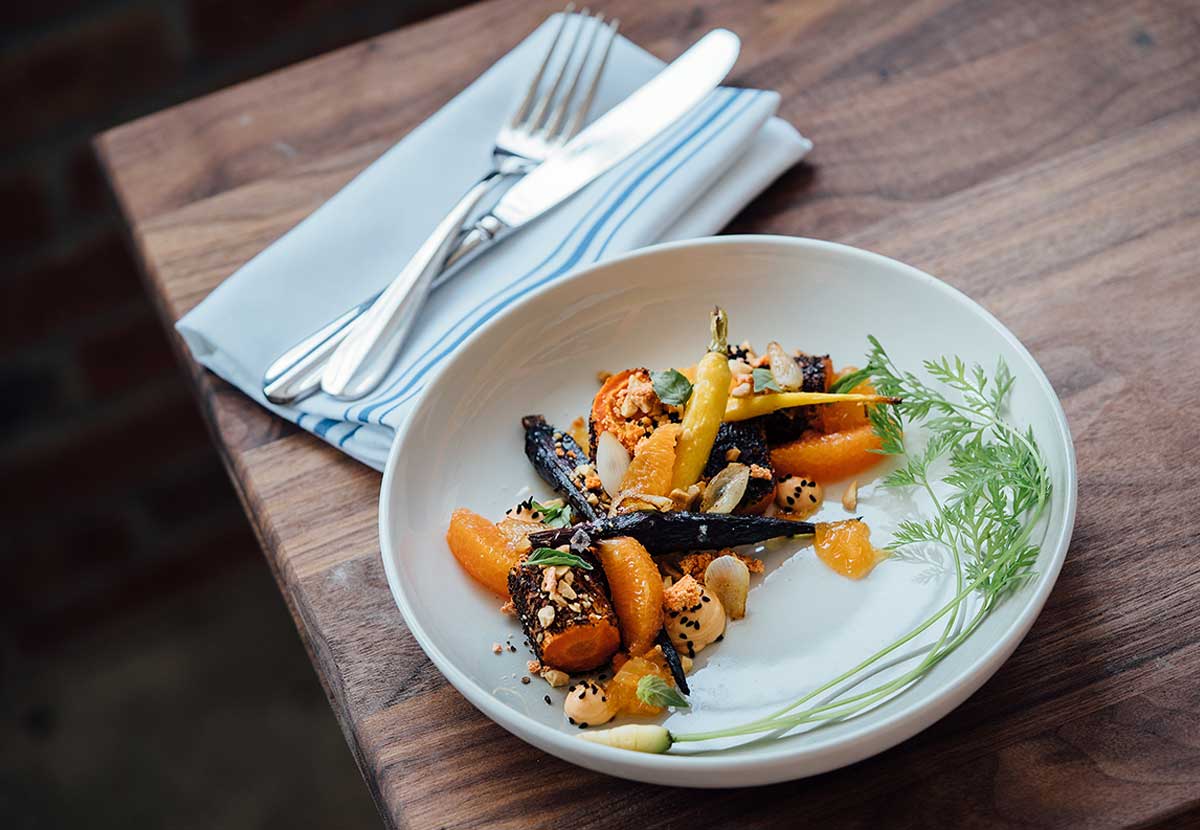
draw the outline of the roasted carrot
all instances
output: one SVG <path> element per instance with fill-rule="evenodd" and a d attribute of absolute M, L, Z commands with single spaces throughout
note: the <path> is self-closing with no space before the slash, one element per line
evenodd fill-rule
<path fill-rule="evenodd" d="M 615 614 L 605 591 L 600 571 L 574 567 L 525 565 L 522 561 L 512 568 L 508 576 L 508 587 L 515 610 L 533 650 L 544 665 L 570 673 L 588 671 L 607 663 L 621 645 L 621 635 Z"/>
<path fill-rule="evenodd" d="M 708 351 L 697 365 L 695 380 L 691 394 L 685 406 L 681 435 L 676 446 L 676 455 L 672 483 L 674 488 L 687 488 L 699 480 L 710 455 L 719 427 L 724 417 L 730 389 L 731 375 L 727 353 L 727 315 L 721 308 L 715 308 L 711 316 L 711 340 Z"/>

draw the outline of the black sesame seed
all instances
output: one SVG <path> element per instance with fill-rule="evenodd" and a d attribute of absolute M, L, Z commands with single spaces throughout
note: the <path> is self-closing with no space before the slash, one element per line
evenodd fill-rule
<path fill-rule="evenodd" d="M 585 722 L 582 722 L 578 724 L 578 728 L 583 729 L 584 729 L 588 728 L 589 724 Z"/>
<path fill-rule="evenodd" d="M 604 695 L 602 695 L 602 699 L 601 697 L 602 702 L 607 702 L 607 697 Z"/>
<path fill-rule="evenodd" d="M 686 641 L 688 638 L 686 633 L 680 633 L 679 638 Z"/>
<path fill-rule="evenodd" d="M 810 494 L 809 499 L 810 497 L 811 502 L 816 503 L 817 499 L 815 495 Z"/>
<path fill-rule="evenodd" d="M 608 675 L 606 673 L 602 673 L 598 676 L 599 680 L 604 681 L 608 679 Z"/>
<path fill-rule="evenodd" d="M 702 597 L 702 602 L 707 603 L 711 601 L 710 597 L 706 595 L 705 595 L 703 596 Z"/>
<path fill-rule="evenodd" d="M 586 688 L 581 691 L 577 697 L 577 699 L 583 700 L 584 699 L 586 695 L 588 690 Z"/>
<path fill-rule="evenodd" d="M 688 618 L 685 616 L 680 619 L 682 624 L 687 625 L 689 622 Z"/>
<path fill-rule="evenodd" d="M 527 676 L 522 676 L 520 682 L 525 685 L 528 685 L 531 681 L 529 677 Z"/>
<path fill-rule="evenodd" d="M 795 500 L 793 496 L 789 496 L 785 498 L 788 505 L 794 505 Z"/>
<path fill-rule="evenodd" d="M 717 637 L 714 642 L 720 642 L 724 639 L 724 635 L 722 634 Z"/>
<path fill-rule="evenodd" d="M 573 725 L 577 724 L 573 718 L 574 717 L 568 717 L 569 722 Z"/>

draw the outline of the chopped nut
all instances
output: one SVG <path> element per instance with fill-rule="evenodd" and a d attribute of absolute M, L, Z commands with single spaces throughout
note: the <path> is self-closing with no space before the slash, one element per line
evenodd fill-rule
<path fill-rule="evenodd" d="M 855 511 L 857 507 L 858 481 L 854 480 L 848 486 L 842 497 L 842 504 L 844 509 L 849 512 Z"/>
<path fill-rule="evenodd" d="M 566 568 L 567 568 L 565 575 L 562 575 L 560 582 L 570 585 L 573 584 L 575 575 L 573 571 L 572 572 L 568 566 L 560 566 Z"/>
<path fill-rule="evenodd" d="M 729 462 L 733 462 L 737 461 L 741 454 L 740 448 L 732 447 L 725 452 L 725 460 Z"/>
<path fill-rule="evenodd" d="M 541 590 L 546 593 L 551 595 L 555 593 L 557 586 L 556 568 L 552 566 L 543 568 L 543 577 L 541 585 Z"/>
<path fill-rule="evenodd" d="M 630 418 L 640 413 L 650 414 L 655 411 L 659 401 L 647 372 L 634 372 L 630 377 L 625 390 L 625 394 L 620 411 L 623 418 Z M 650 419 L 645 419 L 648 426 Z"/>
<path fill-rule="evenodd" d="M 557 578 L 562 579 L 570 573 L 570 565 L 558 565 L 553 567 Z M 566 552 L 569 552 L 569 545 Z"/>
<path fill-rule="evenodd" d="M 559 594 L 567 600 L 572 600 L 577 598 L 577 594 L 573 589 L 570 584 L 565 581 L 559 584 Z"/>
<path fill-rule="evenodd" d="M 750 383 L 743 381 L 736 386 L 731 390 L 730 395 L 738 398 L 750 396 L 754 390 Z"/>
<path fill-rule="evenodd" d="M 680 655 L 681 666 L 686 674 L 691 671 L 693 664 L 693 659 L 685 655 Z"/>
<path fill-rule="evenodd" d="M 752 464 L 750 467 L 750 474 L 751 478 L 756 478 L 770 480 L 773 478 L 771 471 L 763 466 L 756 464 Z"/>
<path fill-rule="evenodd" d="M 752 369 L 746 362 L 739 358 L 733 358 L 728 361 L 728 366 L 732 375 L 752 375 Z"/>
<path fill-rule="evenodd" d="M 491 649 L 493 654 L 501 654 L 503 650 L 502 645 L 498 642 L 494 642 Z"/>
<path fill-rule="evenodd" d="M 581 605 L 577 602 L 572 602 L 567 605 L 572 611 L 578 614 L 582 612 Z"/>
<path fill-rule="evenodd" d="M 555 611 L 554 607 L 550 605 L 546 605 L 539 609 L 537 615 L 539 622 L 543 628 L 549 627 L 553 622 L 555 618 Z"/>
<path fill-rule="evenodd" d="M 531 674 L 536 674 L 542 671 L 542 666 L 540 661 L 536 660 L 529 660 L 527 663 L 527 671 Z"/>
<path fill-rule="evenodd" d="M 567 685 L 570 679 L 569 675 L 559 670 L 551 668 L 545 668 L 540 672 L 540 676 L 550 685 L 557 688 Z"/>

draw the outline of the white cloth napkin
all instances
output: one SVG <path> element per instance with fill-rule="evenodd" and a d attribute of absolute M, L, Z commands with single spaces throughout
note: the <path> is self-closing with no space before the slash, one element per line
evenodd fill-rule
<path fill-rule="evenodd" d="M 433 293 L 390 376 L 372 396 L 349 405 L 318 394 L 291 408 L 268 404 L 259 389 L 263 372 L 274 358 L 307 334 L 387 284 L 445 212 L 488 167 L 493 137 L 546 51 L 555 21 L 551 19 L 296 227 L 238 270 L 176 325 L 197 360 L 266 407 L 376 469 L 382 469 L 396 428 L 405 420 L 437 364 L 477 329 L 528 292 L 593 263 L 652 243 L 712 234 L 812 147 L 810 142 L 777 117 L 778 93 L 722 87 L 646 147 L 547 215 L 480 257 Z M 592 113 L 603 113 L 656 74 L 664 64 L 624 38 L 616 38 Z"/>

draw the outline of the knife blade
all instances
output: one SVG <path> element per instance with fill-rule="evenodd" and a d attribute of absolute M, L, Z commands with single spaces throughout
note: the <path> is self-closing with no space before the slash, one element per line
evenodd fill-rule
<path fill-rule="evenodd" d="M 491 215 L 508 228 L 516 228 L 530 221 L 568 198 L 594 179 L 622 161 L 688 112 L 721 82 L 734 64 L 740 48 L 738 36 L 727 30 L 718 29 L 709 33 L 648 82 L 591 124 L 552 156 L 512 186 L 492 210 Z"/>
<path fill-rule="evenodd" d="M 730 30 L 718 29 L 708 33 L 669 66 L 574 137 L 565 146 L 510 188 L 492 209 L 470 227 L 457 251 L 469 251 L 469 257 L 445 251 L 448 256 L 428 259 L 422 267 L 440 270 L 447 262 L 466 261 L 571 197 L 593 180 L 629 157 L 692 109 L 719 84 L 736 61 L 741 41 Z M 347 320 L 348 311 L 321 330 L 330 334 L 323 340 L 311 337 L 287 353 L 304 355 L 288 369 L 281 369 L 278 360 L 268 371 L 268 387 L 287 390 L 287 398 L 273 397 L 270 388 L 264 388 L 268 398 L 277 403 L 291 403 L 315 391 L 318 383 L 327 392 L 340 399 L 357 399 L 372 390 L 386 375 L 397 355 L 434 280 L 427 272 L 424 279 L 402 272 L 407 283 L 420 289 L 389 299 L 387 289 L 373 307 L 362 303 L 359 320 Z"/>

